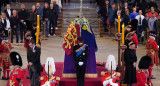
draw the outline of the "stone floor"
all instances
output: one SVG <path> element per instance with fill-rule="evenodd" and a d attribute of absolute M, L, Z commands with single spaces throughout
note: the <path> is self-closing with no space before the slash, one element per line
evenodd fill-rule
<path fill-rule="evenodd" d="M 41 63 L 44 64 L 47 58 L 48 57 L 52 57 L 54 58 L 56 62 L 63 62 L 64 60 L 64 51 L 61 46 L 62 46 L 63 42 L 63 37 L 58 37 L 57 36 L 53 37 L 48 38 L 48 40 L 44 41 L 42 41 L 42 50 L 41 59 Z M 118 54 L 117 47 L 117 41 L 114 41 L 113 38 L 109 37 L 104 37 L 100 38 L 96 38 L 97 43 L 98 47 L 98 51 L 96 53 L 96 58 L 97 62 L 102 62 L 106 61 L 107 57 L 109 54 L 113 54 L 116 58 L 116 62 L 118 60 L 118 56 L 117 52 Z M 27 61 L 26 52 L 24 48 L 23 44 L 18 45 L 20 46 L 13 45 L 14 49 L 13 47 L 12 51 L 16 51 L 16 52 L 20 53 L 20 54 L 22 57 L 23 63 L 23 67 L 21 68 L 26 68 L 27 64 Z M 152 81 L 154 86 L 159 86 L 160 82 L 159 83 L 160 79 L 160 75 L 159 77 L 160 74 L 158 69 L 157 71 L 157 67 L 154 67 L 153 71 L 153 75 L 157 77 L 157 79 L 153 80 Z M 138 62 L 136 63 L 138 63 L 140 58 L 144 55 L 145 55 L 145 46 L 141 44 L 139 44 L 137 51 Z M 6 86 L 7 81 L 0 80 L 0 86 Z M 13 69 L 12 66 L 11 69 Z"/>

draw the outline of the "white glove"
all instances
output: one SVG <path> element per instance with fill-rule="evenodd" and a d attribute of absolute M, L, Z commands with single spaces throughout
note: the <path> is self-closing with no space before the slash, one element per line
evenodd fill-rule
<path fill-rule="evenodd" d="M 118 84 L 117 83 L 113 83 L 112 80 L 114 79 L 109 79 L 110 85 L 113 86 L 118 86 Z"/>
<path fill-rule="evenodd" d="M 159 44 L 158 47 L 159 49 Z"/>
<path fill-rule="evenodd" d="M 48 80 L 47 83 L 46 83 L 41 86 L 50 86 L 50 82 Z"/>
<path fill-rule="evenodd" d="M 83 64 L 83 62 L 79 62 L 79 66 L 82 66 Z"/>
<path fill-rule="evenodd" d="M 103 86 L 105 86 L 109 84 L 110 82 L 111 81 L 107 80 L 103 82 Z"/>

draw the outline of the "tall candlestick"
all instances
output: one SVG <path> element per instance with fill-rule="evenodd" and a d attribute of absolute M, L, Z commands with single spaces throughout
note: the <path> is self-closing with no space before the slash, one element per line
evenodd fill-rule
<path fill-rule="evenodd" d="M 39 26 L 37 26 L 36 39 L 36 44 L 39 44 L 39 33 L 40 29 L 39 31 Z"/>
<path fill-rule="evenodd" d="M 120 33 L 120 16 L 118 16 L 118 33 Z"/>
<path fill-rule="evenodd" d="M 37 15 L 37 26 L 40 26 L 40 22 L 39 15 Z"/>
<path fill-rule="evenodd" d="M 122 26 L 122 44 L 124 44 L 124 23 Z"/>

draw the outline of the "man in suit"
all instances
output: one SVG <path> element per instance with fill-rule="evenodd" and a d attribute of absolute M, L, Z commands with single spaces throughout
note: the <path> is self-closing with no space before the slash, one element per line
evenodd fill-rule
<path fill-rule="evenodd" d="M 83 43 L 83 39 L 84 38 L 80 37 L 76 40 L 78 40 L 78 45 L 75 45 L 73 48 L 73 55 L 75 62 L 76 71 L 77 75 L 77 86 L 84 86 L 84 80 L 85 72 L 87 64 L 88 52 L 88 45 L 84 44 Z"/>
<path fill-rule="evenodd" d="M 9 4 L 7 4 L 5 11 L 4 9 L 4 13 L 5 13 L 7 18 L 10 19 L 12 15 L 12 10 Z"/>
<path fill-rule="evenodd" d="M 108 16 L 108 12 L 110 7 L 109 2 L 108 0 L 102 0 L 101 2 L 100 9 L 100 13 L 104 20 L 103 24 L 104 30 L 104 32 L 108 32 L 108 29 L 105 27 L 107 27 L 107 23 L 106 23 Z"/>
<path fill-rule="evenodd" d="M 40 64 L 40 55 L 41 53 L 39 48 L 35 45 L 35 42 L 32 38 L 31 41 L 29 43 L 29 48 L 27 48 L 27 58 L 29 66 L 29 73 L 31 82 L 31 86 L 39 86 L 39 82 L 40 68 L 41 67 Z"/>

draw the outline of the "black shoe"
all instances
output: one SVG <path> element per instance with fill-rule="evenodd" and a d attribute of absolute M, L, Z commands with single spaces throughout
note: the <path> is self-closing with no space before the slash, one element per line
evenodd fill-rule
<path fill-rule="evenodd" d="M 23 43 L 22 39 L 20 43 Z"/>
<path fill-rule="evenodd" d="M 9 77 L 7 77 L 6 80 L 9 80 Z"/>
<path fill-rule="evenodd" d="M 156 79 L 156 77 L 151 76 L 150 79 Z"/>
<path fill-rule="evenodd" d="M 26 79 L 30 79 L 30 77 L 28 76 L 26 76 Z"/>
<path fill-rule="evenodd" d="M 6 80 L 6 78 L 4 77 L 2 77 L 2 80 Z"/>

